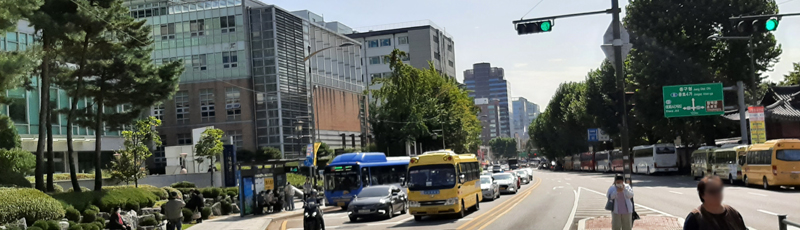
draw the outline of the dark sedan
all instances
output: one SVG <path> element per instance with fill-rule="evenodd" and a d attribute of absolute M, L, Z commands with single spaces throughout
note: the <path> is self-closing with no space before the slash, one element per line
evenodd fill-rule
<path fill-rule="evenodd" d="M 407 209 L 407 194 L 405 194 L 401 188 L 391 185 L 382 185 L 380 186 L 374 186 L 363 188 L 359 194 L 358 193 L 348 207 L 348 216 L 351 222 L 357 221 L 359 217 L 376 216 L 382 216 L 388 219 L 392 218 L 395 213 L 405 214 Z"/>

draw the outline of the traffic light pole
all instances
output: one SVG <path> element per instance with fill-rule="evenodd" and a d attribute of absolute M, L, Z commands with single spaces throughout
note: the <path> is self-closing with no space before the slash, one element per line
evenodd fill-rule
<path fill-rule="evenodd" d="M 623 176 L 626 182 L 632 183 L 631 170 L 631 158 L 629 146 L 629 136 L 627 120 L 628 112 L 625 92 L 624 87 L 624 66 L 622 54 L 622 48 L 620 14 L 621 10 L 619 7 L 619 0 L 612 0 L 612 6 L 611 11 L 612 17 L 612 23 L 614 58 L 617 81 L 617 86 L 620 92 L 620 99 L 622 111 L 621 112 L 621 150 L 623 154 Z"/>

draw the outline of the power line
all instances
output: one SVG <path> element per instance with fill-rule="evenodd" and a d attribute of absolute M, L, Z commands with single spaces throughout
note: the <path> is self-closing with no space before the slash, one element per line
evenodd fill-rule
<path fill-rule="evenodd" d="M 525 12 L 527 13 L 520 18 L 521 19 L 522 19 L 527 15 L 541 3 L 545 0 L 541 0 L 527 12 Z"/>

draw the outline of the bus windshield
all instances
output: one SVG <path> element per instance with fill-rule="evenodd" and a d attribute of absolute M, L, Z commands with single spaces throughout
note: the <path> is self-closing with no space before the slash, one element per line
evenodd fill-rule
<path fill-rule="evenodd" d="M 776 151 L 776 157 L 778 160 L 787 161 L 800 161 L 800 150 L 796 149 L 783 149 L 785 150 L 780 150 Z"/>
<path fill-rule="evenodd" d="M 656 153 L 659 154 L 674 154 L 675 152 L 675 147 L 669 146 L 665 146 L 667 147 L 657 147 L 656 149 Z"/>
<path fill-rule="evenodd" d="M 438 165 L 429 165 L 413 167 L 409 168 L 408 175 L 409 175 L 408 184 L 408 189 L 411 190 L 445 189 L 454 187 L 456 183 L 456 178 L 455 167 L 451 164 L 440 164 Z"/>
<path fill-rule="evenodd" d="M 356 174 L 350 174 L 348 175 L 326 175 L 325 182 L 326 186 L 325 189 L 329 191 L 355 190 L 359 189 L 360 183 L 359 176 Z"/>

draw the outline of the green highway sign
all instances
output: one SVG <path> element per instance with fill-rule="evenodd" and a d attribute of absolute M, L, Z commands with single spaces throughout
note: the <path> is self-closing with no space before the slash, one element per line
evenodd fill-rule
<path fill-rule="evenodd" d="M 664 111 L 665 118 L 678 117 L 720 115 L 724 114 L 724 104 L 723 87 L 721 83 L 710 83 L 706 84 L 682 85 L 664 86 L 662 89 L 663 93 Z"/>

